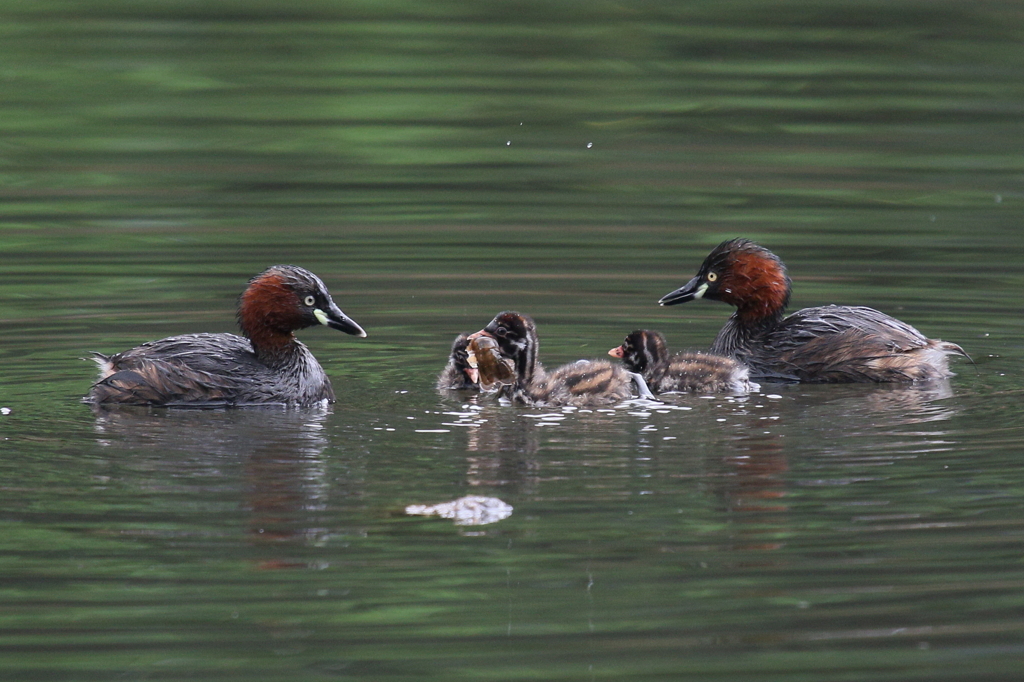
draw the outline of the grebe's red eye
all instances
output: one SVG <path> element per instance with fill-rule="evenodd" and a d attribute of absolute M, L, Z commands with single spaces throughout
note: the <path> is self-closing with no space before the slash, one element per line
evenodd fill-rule
<path fill-rule="evenodd" d="M 310 295 L 307 295 L 304 299 L 304 303 L 307 307 L 311 307 L 315 304 L 315 300 L 314 296 Z"/>
<path fill-rule="evenodd" d="M 717 281 L 718 277 L 717 273 L 715 272 L 708 272 L 706 276 L 706 280 L 709 282 L 713 282 Z"/>

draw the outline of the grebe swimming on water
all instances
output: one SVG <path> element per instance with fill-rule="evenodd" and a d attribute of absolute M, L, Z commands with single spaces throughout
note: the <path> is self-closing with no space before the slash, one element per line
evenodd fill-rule
<path fill-rule="evenodd" d="M 237 320 L 245 338 L 230 333 L 206 333 L 182 335 L 150 342 L 113 355 L 94 354 L 101 373 L 85 400 L 92 403 L 167 406 L 233 406 L 275 404 L 305 407 L 322 401 L 335 402 L 332 384 L 311 352 L 292 334 L 296 330 L 321 324 L 362 338 L 367 333 L 336 306 L 323 282 L 310 271 L 291 265 L 276 265 L 253 278 L 238 300 Z"/>
<path fill-rule="evenodd" d="M 707 256 L 695 277 L 682 287 L 664 296 L 659 302 L 663 306 L 678 304 L 700 298 L 723 301 L 737 308 L 716 337 L 709 352 L 734 357 L 749 366 L 753 377 L 781 381 L 814 382 L 907 382 L 941 379 L 952 375 L 948 368 L 948 355 L 967 355 L 959 345 L 927 338 L 910 325 L 871 308 L 833 305 L 803 309 L 787 317 L 782 314 L 790 298 L 791 281 L 781 260 L 770 251 L 746 239 L 733 239 L 722 243 Z"/>

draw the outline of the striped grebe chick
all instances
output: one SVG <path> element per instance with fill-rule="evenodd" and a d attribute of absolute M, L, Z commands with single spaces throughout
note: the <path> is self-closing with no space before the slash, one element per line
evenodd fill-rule
<path fill-rule="evenodd" d="M 437 390 L 442 392 L 454 390 L 474 390 L 479 389 L 477 369 L 470 364 L 468 347 L 470 342 L 468 333 L 460 333 L 453 341 L 448 361 L 445 367 L 437 378 L 436 386 Z"/>
<path fill-rule="evenodd" d="M 748 368 L 737 360 L 725 356 L 696 352 L 681 352 L 671 355 L 663 335 L 656 331 L 638 330 L 628 334 L 622 344 L 610 350 L 609 355 L 622 359 L 624 366 L 629 370 L 640 374 L 654 393 L 679 392 L 719 392 L 742 393 L 759 390 L 758 384 L 750 381 Z"/>
<path fill-rule="evenodd" d="M 539 342 L 534 321 L 528 316 L 512 311 L 499 313 L 485 328 L 469 337 L 487 336 L 495 341 L 503 356 L 511 361 L 512 377 L 506 382 L 500 382 L 499 394 L 518 404 L 531 405 L 562 405 L 585 406 L 617 403 L 635 397 L 634 385 L 642 397 L 650 397 L 650 393 L 642 383 L 642 378 L 636 377 L 620 366 L 604 360 L 582 360 L 562 366 L 549 373 L 544 370 L 538 361 Z M 481 368 L 481 384 L 485 381 Z"/>

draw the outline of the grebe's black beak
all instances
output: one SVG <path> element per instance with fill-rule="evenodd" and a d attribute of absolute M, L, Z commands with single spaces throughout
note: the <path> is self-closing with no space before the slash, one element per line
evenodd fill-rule
<path fill-rule="evenodd" d="M 674 305 L 701 298 L 708 288 L 708 284 L 699 276 L 693 278 L 684 286 L 662 297 L 659 301 L 659 305 L 664 306 Z"/>
<path fill-rule="evenodd" d="M 320 323 L 329 327 L 364 339 L 368 335 L 358 324 L 339 309 L 336 304 L 330 302 L 327 312 L 319 308 L 314 310 L 314 315 Z"/>

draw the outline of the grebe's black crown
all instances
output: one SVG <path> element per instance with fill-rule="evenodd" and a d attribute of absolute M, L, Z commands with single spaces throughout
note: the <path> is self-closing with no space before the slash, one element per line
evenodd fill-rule
<path fill-rule="evenodd" d="M 729 266 L 738 253 L 757 253 L 768 256 L 773 259 L 778 260 L 771 252 L 746 238 L 735 238 L 722 242 L 711 251 L 705 259 L 701 268 L 702 273 L 713 270 L 719 271 Z"/>
<path fill-rule="evenodd" d="M 250 284 L 266 276 L 276 275 L 282 278 L 284 282 L 297 291 L 307 290 L 311 293 L 329 296 L 328 288 L 319 277 L 307 269 L 298 266 L 281 264 L 271 266 L 261 273 L 250 279 Z"/>

